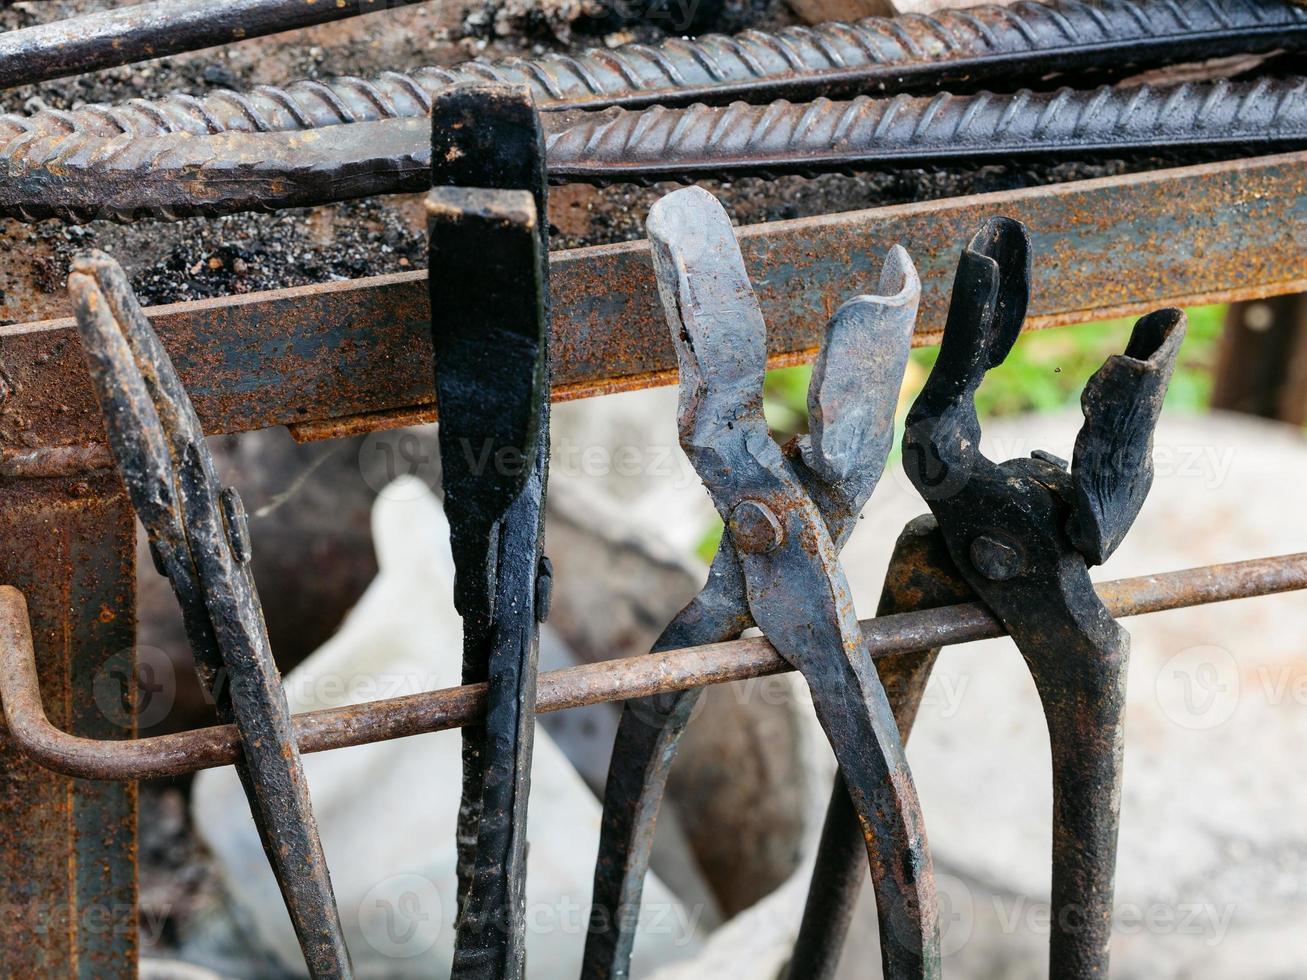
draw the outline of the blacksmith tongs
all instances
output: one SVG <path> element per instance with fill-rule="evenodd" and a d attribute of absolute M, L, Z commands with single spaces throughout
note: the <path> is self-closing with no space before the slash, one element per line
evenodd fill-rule
<path fill-rule="evenodd" d="M 1003 362 L 1022 329 L 1030 287 L 1031 251 L 1025 227 L 1001 217 L 984 224 L 961 255 L 939 358 L 908 417 L 904 445 L 905 469 L 935 516 L 915 519 L 900 538 L 882 597 L 881 614 L 981 599 L 1011 633 L 1036 683 L 1050 735 L 1054 783 L 1050 979 L 1073 980 L 1107 978 L 1123 757 L 1125 688 L 1130 636 L 1111 618 L 1092 586 L 1087 569 L 1108 559 L 1134 522 L 1152 484 L 1152 436 L 1185 331 L 1185 316 L 1176 308 L 1157 311 L 1137 321 L 1123 355 L 1113 355 L 1089 381 L 1081 398 L 1084 418 L 1070 465 L 1045 451 L 997 465 L 982 454 L 974 396 L 987 371 Z M 808 978 L 829 976 L 862 875 L 849 875 L 857 827 L 839 786 L 835 788 L 791 976 Z M 937 650 L 885 658 L 877 663 L 906 740 Z"/>
<path fill-rule="evenodd" d="M 104 414 L 110 444 L 132 503 L 146 530 L 157 571 L 167 576 L 177 597 L 201 682 L 214 700 L 218 719 L 237 726 L 244 755 L 236 768 L 246 792 L 260 837 L 284 898 L 311 975 L 315 978 L 346 978 L 352 973 L 284 692 L 270 647 L 250 563 L 251 549 L 244 508 L 235 489 L 221 486 L 198 419 L 170 360 L 141 309 L 118 263 L 97 251 L 75 259 L 68 285 L 96 396 Z"/>
<path fill-rule="evenodd" d="M 651 210 L 647 226 L 659 289 L 680 364 L 680 440 L 728 526 L 704 589 L 666 629 L 656 650 L 732 639 L 755 623 L 805 678 L 859 815 L 877 900 L 885 977 L 937 977 L 940 962 L 934 880 L 917 798 L 890 710 L 861 634 L 837 555 L 881 473 L 893 436 L 893 417 L 916 313 L 920 285 L 906 252 L 896 246 L 887 257 L 880 286 L 886 296 L 853 298 L 831 318 L 810 389 L 811 435 L 782 448 L 769 435 L 761 404 L 767 352 L 765 325 L 726 212 L 707 191 L 691 187 L 663 197 Z M 608 777 L 591 928 L 582 975 L 588 978 L 626 977 L 656 812 L 671 759 L 699 692 L 689 691 L 626 704 Z"/>
<path fill-rule="evenodd" d="M 452 980 L 518 980 L 525 972 L 525 897 L 528 801 L 535 720 L 538 630 L 548 611 L 550 567 L 542 551 L 549 445 L 548 211 L 543 137 L 539 117 L 527 86 L 476 85 L 454 87 L 438 94 L 432 103 L 433 189 L 428 198 L 431 321 L 443 485 L 455 568 L 455 605 L 463 621 L 463 684 L 488 683 L 486 722 L 463 729 L 463 787 L 457 830 L 459 912 Z"/>

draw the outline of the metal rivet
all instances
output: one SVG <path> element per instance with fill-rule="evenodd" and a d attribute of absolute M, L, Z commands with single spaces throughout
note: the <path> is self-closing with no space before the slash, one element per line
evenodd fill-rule
<path fill-rule="evenodd" d="M 243 565 L 249 561 L 252 556 L 252 549 L 246 512 L 240 495 L 233 487 L 223 488 L 220 494 L 220 500 L 229 542 L 236 562 Z"/>
<path fill-rule="evenodd" d="M 552 598 L 552 562 L 548 557 L 542 555 L 539 559 L 535 589 L 535 612 L 537 621 L 541 623 L 546 622 L 551 608 Z"/>
<path fill-rule="evenodd" d="M 988 579 L 995 581 L 1005 581 L 1019 574 L 1024 568 L 1024 559 L 1017 547 L 989 536 L 982 535 L 974 539 L 970 547 L 970 558 L 975 568 Z"/>
<path fill-rule="evenodd" d="M 736 506 L 730 516 L 730 533 L 737 549 L 747 554 L 763 554 L 774 550 L 783 542 L 783 529 L 778 518 L 764 503 L 746 499 Z"/>

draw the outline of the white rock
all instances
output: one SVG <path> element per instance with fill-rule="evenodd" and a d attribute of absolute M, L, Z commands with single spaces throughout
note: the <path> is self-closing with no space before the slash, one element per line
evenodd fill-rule
<path fill-rule="evenodd" d="M 305 757 L 305 765 L 323 842 L 358 977 L 390 978 L 447 976 L 452 956 L 455 903 L 454 836 L 461 773 L 459 733 L 451 731 Z M 380 573 L 335 637 L 285 679 L 292 712 L 398 696 L 459 683 L 462 626 L 452 604 L 452 573 L 447 524 L 438 503 L 420 481 L 407 477 L 384 491 L 373 513 Z M 601 809 L 593 795 L 547 735 L 538 730 L 532 772 L 527 897 L 531 976 L 572 979 L 579 972 Z M 193 807 L 197 828 L 217 859 L 227 889 L 259 945 L 292 973 L 304 969 L 293 933 L 232 769 L 201 773 L 194 786 Z M 700 944 L 692 915 L 653 877 L 649 878 L 635 963 L 641 972 L 695 953 Z"/>
<path fill-rule="evenodd" d="M 789 0 L 789 5 L 796 14 L 808 23 L 819 23 L 827 21 L 853 21 L 870 16 L 891 16 L 909 13 L 932 13 L 947 8 L 977 6 L 977 3 L 964 0 Z M 1012 4 L 1016 0 L 988 0 L 1003 7 Z"/>
<path fill-rule="evenodd" d="M 631 524 L 644 530 L 648 536 L 665 542 L 675 554 L 691 555 L 715 517 L 710 498 L 680 446 L 677 429 L 677 388 L 673 386 L 617 394 L 554 406 L 552 413 L 550 479 L 551 487 L 566 485 L 572 497 L 608 497 L 622 508 Z"/>

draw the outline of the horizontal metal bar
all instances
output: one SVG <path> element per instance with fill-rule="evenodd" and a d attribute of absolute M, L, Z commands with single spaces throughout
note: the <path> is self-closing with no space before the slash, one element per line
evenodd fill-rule
<path fill-rule="evenodd" d="M 1173 0 L 1056 0 L 1052 2 L 942 10 L 936 13 L 786 28 L 774 33 L 749 30 L 734 36 L 671 37 L 655 45 L 635 44 L 570 53 L 387 72 L 371 80 L 350 77 L 300 80 L 283 87 L 261 86 L 249 92 L 218 91 L 199 97 L 177 92 L 156 100 L 135 99 L 123 104 L 0 116 L 0 148 L 15 140 L 74 135 L 148 137 L 170 132 L 192 133 L 293 131 L 378 119 L 427 116 L 432 96 L 451 85 L 489 80 L 529 85 L 542 108 L 664 105 L 865 93 L 890 93 L 946 87 L 956 92 L 1027 78 L 1172 63 L 1298 47 L 1307 42 L 1307 12 L 1290 0 L 1222 0 L 1218 3 L 1177 3 Z M 169 44 L 175 39 L 167 35 L 152 44 Z M 277 5 L 291 0 L 259 0 Z M 195 4 L 210 9 L 224 4 Z"/>
<path fill-rule="evenodd" d="M 1217 81 L 1033 93 L 955 95 L 790 102 L 554 113 L 543 116 L 550 182 L 609 183 L 866 170 L 995 162 L 1114 159 L 1210 160 L 1213 155 L 1252 156 L 1307 148 L 1307 78 L 1265 79 L 1242 82 Z M 312 206 L 384 194 L 421 192 L 431 184 L 431 131 L 427 119 L 393 119 L 301 133 L 199 135 L 180 133 L 139 140 L 68 136 L 44 144 L 26 143 L 22 155 L 0 155 L 0 216 L 32 221 L 53 217 L 78 223 L 99 219 L 183 218 Z"/>
<path fill-rule="evenodd" d="M 185 0 L 158 0 L 124 8 L 104 10 L 0 34 L 0 89 L 55 79 L 206 48 L 386 10 L 423 0 Z"/>
<path fill-rule="evenodd" d="M 0 695 L 11 737 L 40 764 L 67 775 L 96 779 L 141 779 L 175 775 L 231 764 L 239 758 L 239 738 L 234 726 L 219 726 L 162 736 L 115 742 L 78 738 L 52 726 L 43 710 L 23 595 L 13 587 L 0 586 Z M 537 712 L 549 712 L 792 671 L 765 638 L 753 638 L 583 665 L 540 675 Z M 319 752 L 456 728 L 480 720 L 485 710 L 486 684 L 478 684 L 294 715 L 295 737 L 301 753 Z M 1307 552 L 1285 556 L 1211 566 L 1103 583 L 1095 587 L 1110 613 L 1119 618 L 1230 600 L 1307 589 Z M 896 614 L 862 621 L 861 626 L 872 657 L 881 657 L 1002 636 L 1006 631 L 983 604 L 975 602 L 920 612 Z"/>
<path fill-rule="evenodd" d="M 1033 329 L 1179 306 L 1307 291 L 1307 152 L 742 227 L 738 236 L 768 324 L 772 365 L 801 363 L 816 351 L 826 319 L 849 296 L 874 284 L 883 252 L 899 242 L 913 255 L 924 283 L 916 344 L 938 343 L 959 246 L 985 218 L 1002 213 L 1028 224 L 1039 271 L 1027 326 Z M 209 432 L 224 433 L 290 424 L 300 437 L 330 436 L 434 418 L 434 400 L 425 273 L 411 273 L 179 304 L 148 310 Z M 652 276 L 647 243 L 640 241 L 551 253 L 555 400 L 674 383 L 676 363 Z M 71 319 L 0 327 L 0 399 L 8 424 L 0 429 L 0 457 L 104 441 L 103 430 Z"/>
<path fill-rule="evenodd" d="M 491 80 L 528 84 L 544 108 L 686 103 L 691 101 L 829 94 L 833 91 L 895 91 L 947 83 L 956 88 L 1001 73 L 1007 79 L 1025 74 L 1203 58 L 1296 45 L 1307 39 L 1307 16 L 1289 0 L 1223 0 L 1224 12 L 1201 3 L 1185 8 L 1167 0 L 1114 0 L 1108 11 L 1096 11 L 1079 2 L 1028 3 L 1017 9 L 989 7 L 896 18 L 867 18 L 854 23 L 788 28 L 774 34 L 749 30 L 733 38 L 716 35 L 568 54 L 417 69 L 409 75 L 391 71 L 377 79 L 337 78 L 296 82 L 284 88 L 262 87 L 250 93 L 221 92 L 201 98 L 181 94 L 114 107 L 112 118 L 100 107 L 0 118 L 0 142 L 21 133 L 34 136 L 88 132 L 150 136 L 172 131 L 192 132 L 296 130 L 348 122 L 425 115 L 434 92 L 453 84 Z M 13 54 L 32 47 L 37 34 L 83 27 L 82 18 L 9 34 Z M 289 0 L 243 0 L 261 5 L 284 6 Z M 155 49 L 177 41 L 173 35 L 152 42 Z"/>

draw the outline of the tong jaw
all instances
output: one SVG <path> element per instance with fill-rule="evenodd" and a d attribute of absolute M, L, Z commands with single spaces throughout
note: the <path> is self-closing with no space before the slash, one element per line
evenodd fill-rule
<path fill-rule="evenodd" d="M 1023 225 L 1009 219 L 999 218 L 987 222 L 963 251 L 956 274 L 952 299 L 937 363 L 907 417 L 904 441 L 904 464 L 913 483 L 928 501 L 950 496 L 977 468 L 992 472 L 993 465 L 979 451 L 981 432 L 973 398 L 987 371 L 1003 362 L 1019 335 L 1026 311 L 1031 269 L 1030 242 Z"/>
<path fill-rule="evenodd" d="M 979 451 L 981 431 L 973 397 L 988 370 L 1002 363 L 1018 337 L 1025 315 L 1031 275 L 1031 242 L 1024 226 L 1006 217 L 989 220 L 962 252 L 939 360 L 908 416 L 903 455 L 911 479 L 928 502 L 951 498 L 972 478 L 1028 477 L 1054 494 L 1064 511 L 1065 532 L 1071 544 L 1090 566 L 1103 563 L 1119 545 L 1136 518 L 1152 484 L 1152 437 L 1185 332 L 1186 318 L 1181 310 L 1165 308 L 1137 321 L 1124 354 L 1111 356 L 1087 384 L 1081 399 L 1085 421 L 1078 435 L 1069 474 L 1065 463 L 1044 452 L 996 465 Z"/>
<path fill-rule="evenodd" d="M 720 204 L 708 192 L 692 187 L 665 196 L 652 208 L 647 226 L 659 288 L 681 369 L 679 425 L 682 444 L 728 527 L 722 547 L 733 549 L 742 572 L 749 613 L 784 658 L 802 670 L 862 822 L 881 924 L 883 966 L 887 977 L 936 977 L 939 970 L 938 925 L 934 881 L 919 805 L 890 708 L 865 646 L 834 539 L 818 501 L 809 495 L 796 461 L 825 493 L 842 498 L 836 521 L 841 541 L 883 466 L 910 328 L 917 287 L 905 255 L 893 255 L 888 274 L 902 300 L 883 317 L 876 303 L 855 302 L 844 307 L 829 326 L 814 401 L 822 417 L 812 440 L 787 455 L 770 435 L 762 410 L 767 331 L 730 223 Z M 861 390 L 859 366 L 875 351 L 844 359 L 888 323 L 901 328 L 888 372 L 900 367 L 889 392 Z"/>
<path fill-rule="evenodd" d="M 1076 441 L 1071 469 L 1074 498 L 1066 533 L 1090 565 L 1100 565 L 1115 551 L 1134 522 L 1151 487 L 1154 471 L 1152 456 L 1154 432 L 1185 333 L 1186 315 L 1178 309 L 1163 309 L 1137 320 L 1124 354 L 1113 355 L 1086 384 L 1081 401 L 1085 422 Z"/>
<path fill-rule="evenodd" d="M 821 350 L 815 363 L 808 394 L 809 433 L 799 439 L 798 451 L 805 465 L 827 485 L 843 487 L 851 509 L 860 510 L 878 482 L 893 443 L 895 410 L 907 359 L 920 298 L 920 279 L 904 247 L 894 244 L 885 257 L 876 295 L 857 295 L 840 306 L 829 321 Z"/>

